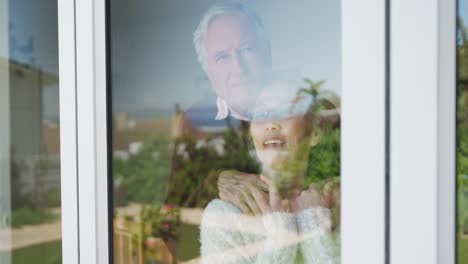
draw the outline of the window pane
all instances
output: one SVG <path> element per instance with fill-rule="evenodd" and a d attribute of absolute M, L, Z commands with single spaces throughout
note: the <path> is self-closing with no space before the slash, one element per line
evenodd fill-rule
<path fill-rule="evenodd" d="M 464 0 L 458 0 L 458 18 L 457 25 L 458 29 L 457 36 L 458 76 L 457 85 L 457 148 L 457 176 L 458 186 L 457 190 L 458 212 L 457 226 L 458 258 L 458 263 L 468 263 L 468 40 L 467 36 L 468 32 L 468 1 Z"/>
<path fill-rule="evenodd" d="M 339 263 L 340 205 L 340 136 L 341 52 L 340 1 L 304 1 L 286 5 L 281 1 L 258 1 L 243 4 L 224 1 L 139 1 L 111 0 L 110 4 L 111 54 L 112 133 L 113 227 L 113 263 L 192 262 L 220 263 L 225 262 L 237 263 L 262 261 L 266 263 Z"/>
<path fill-rule="evenodd" d="M 0 263 L 61 263 L 61 220 L 60 179 L 60 145 L 58 63 L 57 3 L 53 0 L 40 1 L 28 0 L 0 0 L 0 136 Z"/>

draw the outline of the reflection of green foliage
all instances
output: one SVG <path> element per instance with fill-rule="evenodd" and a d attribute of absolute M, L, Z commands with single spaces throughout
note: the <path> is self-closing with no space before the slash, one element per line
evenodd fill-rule
<path fill-rule="evenodd" d="M 309 164 L 306 183 L 317 182 L 326 179 L 338 176 L 340 175 L 340 128 L 331 129 L 333 128 L 325 128 L 318 144 L 311 148 L 309 156 Z"/>
<path fill-rule="evenodd" d="M 312 101 L 308 111 L 310 115 L 312 115 L 314 124 L 312 130 L 318 138 L 317 144 L 309 150 L 308 169 L 306 180 L 307 185 L 313 182 L 317 182 L 340 175 L 340 132 L 339 125 L 336 127 L 327 121 L 320 118 L 320 112 L 324 110 L 336 109 L 340 107 L 340 101 L 338 96 L 331 92 L 324 91 L 321 87 L 325 84 L 325 80 L 315 81 L 305 78 L 306 87 L 298 89 L 295 101 L 299 101 L 303 96 L 312 96 Z"/>
<path fill-rule="evenodd" d="M 192 136 L 181 137 L 173 141 L 169 138 L 158 137 L 143 143 L 142 150 L 125 161 L 118 159 L 114 159 L 114 196 L 118 206 L 129 202 L 150 203 L 160 203 L 167 202 L 184 207 L 203 207 L 214 198 L 218 197 L 217 178 L 221 171 L 234 170 L 246 173 L 259 173 L 259 164 L 251 157 L 247 140 L 249 133 L 248 124 L 242 121 L 240 127 L 233 128 L 228 119 L 228 127 L 223 134 L 211 136 L 201 141 Z M 313 130 L 319 134 L 311 137 L 321 139 L 316 141 L 311 148 L 309 144 L 300 149 L 298 153 L 298 162 L 291 164 L 293 172 L 302 172 L 307 171 L 306 183 L 317 182 L 340 175 L 340 130 L 336 120 L 333 125 L 328 126 L 327 120 L 319 120 L 314 126 Z M 325 98 L 324 93 L 321 89 L 324 81 L 315 82 L 305 79 L 306 85 L 297 95 L 302 96 L 312 96 L 315 103 L 308 110 L 313 115 L 323 110 L 332 109 L 339 107 L 338 97 L 334 95 Z M 220 139 L 223 143 L 222 153 L 215 147 L 217 141 L 220 145 Z"/>
<path fill-rule="evenodd" d="M 255 173 L 259 171 L 257 162 L 250 157 L 248 147 L 245 141 L 248 131 L 248 125 L 244 124 L 238 129 L 229 126 L 223 135 L 217 138 L 206 138 L 206 144 L 197 146 L 197 140 L 192 137 L 177 138 L 173 144 L 169 138 L 156 138 L 143 144 L 142 150 L 127 160 L 114 159 L 114 194 L 116 205 L 122 205 L 130 202 L 149 203 L 162 203 L 166 201 L 172 204 L 183 206 L 193 206 L 202 207 L 218 195 L 217 186 L 217 177 L 222 170 L 234 169 L 239 171 Z M 218 153 L 212 143 L 221 138 L 224 140 L 224 153 Z M 184 150 L 182 154 L 177 152 L 182 146 Z"/>
<path fill-rule="evenodd" d="M 463 24 L 462 18 L 458 18 L 457 22 L 458 26 L 458 86 L 457 129 L 458 140 L 457 149 L 457 175 L 468 175 L 468 38 L 467 29 Z M 461 183 L 464 187 L 468 187 L 468 185 L 464 179 Z"/>
<path fill-rule="evenodd" d="M 131 156 L 128 160 L 124 161 L 119 159 L 114 159 L 113 169 L 114 171 L 114 190 L 115 204 L 120 205 L 130 202 L 150 203 L 155 202 L 163 203 L 166 197 L 167 188 L 171 167 L 171 162 L 173 149 L 172 144 L 169 139 L 161 138 L 157 138 L 144 143 L 141 151 L 136 154 Z"/>
<path fill-rule="evenodd" d="M 58 160 L 54 160 L 47 151 L 42 151 L 38 156 L 38 158 L 35 162 L 34 167 L 37 174 L 34 175 L 36 183 L 33 187 L 32 191 L 23 191 L 24 187 L 22 181 L 22 171 L 26 170 L 28 166 L 25 161 L 19 161 L 13 158 L 10 159 L 10 165 L 11 181 L 10 183 L 12 192 L 11 195 L 11 205 L 13 210 L 17 209 L 21 210 L 22 208 L 41 209 L 55 207 L 59 207 L 61 203 L 60 182 L 54 182 L 52 186 L 44 190 L 43 185 L 43 181 L 48 185 L 51 183 L 46 179 L 55 170 L 59 171 L 60 165 Z"/>
<path fill-rule="evenodd" d="M 157 238 L 161 238 L 166 241 L 170 239 L 177 239 L 177 230 L 180 224 L 180 209 L 177 207 L 167 205 L 163 207 L 159 204 L 153 204 L 151 205 L 145 205 L 141 207 L 140 215 L 139 234 L 135 237 L 140 237 L 141 239 L 140 243 L 143 243 L 147 238 L 152 237 Z"/>
<path fill-rule="evenodd" d="M 312 101 L 309 107 L 308 111 L 311 113 L 317 113 L 321 111 L 321 110 L 332 109 L 340 107 L 340 101 L 338 96 L 332 92 L 323 90 L 322 86 L 327 82 L 324 80 L 317 81 L 313 81 L 309 78 L 305 78 L 304 81 L 307 86 L 298 89 L 295 97 L 293 101 L 293 108 L 296 103 L 302 100 L 303 97 L 308 96 L 312 96 Z"/>
<path fill-rule="evenodd" d="M 12 210 L 11 221 L 11 226 L 14 228 L 18 228 L 24 225 L 37 225 L 51 222 L 55 220 L 57 216 L 50 212 L 44 209 L 22 208 Z"/>
<path fill-rule="evenodd" d="M 58 264 L 62 263 L 62 243 L 61 239 L 56 241 L 48 242 L 30 246 L 20 248 L 12 250 L 12 264 L 26 263 L 43 264 Z M 2 253 L 0 252 L 0 258 Z"/>
<path fill-rule="evenodd" d="M 467 29 L 463 24 L 462 20 L 459 16 L 457 20 L 458 32 L 458 70 L 457 68 L 459 80 L 463 83 L 468 79 L 468 34 Z"/>
<path fill-rule="evenodd" d="M 52 188 L 49 191 L 42 195 L 44 195 L 44 197 L 45 203 L 47 207 L 60 207 L 61 205 L 61 193 L 60 186 L 56 186 Z"/>
<path fill-rule="evenodd" d="M 468 259 L 468 240 L 460 236 L 464 232 L 468 232 L 468 158 L 468 33 L 467 29 L 463 24 L 462 18 L 458 18 L 457 23 L 458 33 L 457 52 L 458 65 L 457 69 L 458 73 L 457 88 L 458 101 L 457 102 L 457 155 L 458 203 L 458 216 L 457 230 L 459 235 L 458 239 L 458 256 L 460 263 L 465 263 Z"/>
<path fill-rule="evenodd" d="M 185 149 L 188 158 L 184 159 L 183 155 L 175 155 L 173 167 L 174 169 L 169 190 L 168 201 L 171 203 L 190 207 L 194 206 L 203 207 L 210 201 L 218 196 L 217 183 L 217 177 L 221 171 L 231 169 L 249 173 L 258 173 L 258 165 L 255 160 L 250 157 L 248 147 L 244 139 L 247 138 L 248 128 L 244 123 L 239 131 L 229 126 L 223 135 L 224 143 L 224 153 L 221 154 L 216 151 L 215 147 L 210 145 L 216 138 L 207 138 L 206 145 L 197 147 L 195 139 L 187 137 L 177 139 L 176 146 L 185 145 Z"/>

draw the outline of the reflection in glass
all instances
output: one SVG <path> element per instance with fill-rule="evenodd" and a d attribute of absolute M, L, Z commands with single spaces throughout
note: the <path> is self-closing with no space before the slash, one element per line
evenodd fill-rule
<path fill-rule="evenodd" d="M 119 0 L 113 0 L 111 6 L 112 113 L 114 212 L 114 263 L 158 262 L 247 263 L 339 262 L 340 160 L 340 51 L 340 1 L 304 3 L 284 6 L 280 1 L 259 1 L 250 5 L 219 1 L 215 5 L 209 1 L 179 3 L 172 1 L 135 3 Z M 304 35 L 304 28 L 314 33 Z"/>
<path fill-rule="evenodd" d="M 458 203 L 457 208 L 457 213 L 458 217 L 457 221 L 458 263 L 468 263 L 468 34 L 467 22 L 468 20 L 468 1 L 461 0 L 457 2 L 459 7 L 457 22 L 457 53 L 458 65 L 457 69 L 458 73 L 457 88 L 457 187 L 457 199 Z"/>
<path fill-rule="evenodd" d="M 58 71 L 57 1 L 0 0 L 0 132 L 0 263 L 61 263 L 60 176 L 60 145 Z"/>

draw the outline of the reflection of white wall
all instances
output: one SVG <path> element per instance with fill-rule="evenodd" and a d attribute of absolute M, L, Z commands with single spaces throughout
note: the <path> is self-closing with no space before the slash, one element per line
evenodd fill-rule
<path fill-rule="evenodd" d="M 39 154 L 42 141 L 42 102 L 41 98 L 42 92 L 42 73 L 38 71 L 26 68 L 23 66 L 15 64 L 10 64 L 10 84 L 11 88 L 10 93 L 11 103 L 11 131 L 13 132 L 11 136 L 11 144 L 12 158 L 16 160 L 23 160 L 29 156 L 35 155 Z"/>
<path fill-rule="evenodd" d="M 43 132 L 44 127 L 43 104 L 42 98 L 44 87 L 50 87 L 50 83 L 56 83 L 58 80 L 57 76 L 45 73 L 39 70 L 23 65 L 10 62 L 10 128 L 12 132 L 10 138 L 11 158 L 20 167 L 19 174 L 20 190 L 11 190 L 20 193 L 26 193 L 34 191 L 46 191 L 52 186 L 57 185 L 60 179 L 56 166 L 46 172 L 42 170 L 39 165 L 41 159 L 48 158 L 54 164 L 58 164 L 59 160 L 58 156 L 54 156 L 50 155 L 46 157 L 44 152 L 45 144 Z"/>
<path fill-rule="evenodd" d="M 9 210 L 10 206 L 10 167 L 10 99 L 9 64 L 7 59 L 0 58 L 0 214 L 2 210 Z M 0 42 L 8 38 L 3 38 L 0 34 Z M 2 16 L 0 16 L 0 26 L 2 23 Z"/>

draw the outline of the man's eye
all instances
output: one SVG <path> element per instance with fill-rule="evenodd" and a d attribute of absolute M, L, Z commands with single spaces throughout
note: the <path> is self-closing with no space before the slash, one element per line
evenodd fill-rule
<path fill-rule="evenodd" d="M 216 60 L 217 63 L 227 63 L 229 60 L 229 56 L 227 55 L 221 55 L 217 57 Z"/>
<path fill-rule="evenodd" d="M 253 49 L 249 46 L 245 46 L 247 47 L 243 47 L 241 50 L 241 52 L 252 52 Z"/>

